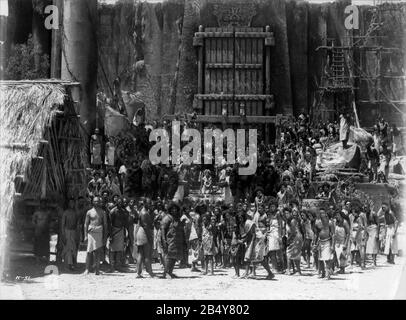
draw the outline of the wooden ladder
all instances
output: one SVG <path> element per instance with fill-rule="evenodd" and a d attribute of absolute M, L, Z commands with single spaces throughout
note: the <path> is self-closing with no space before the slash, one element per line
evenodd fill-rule
<path fill-rule="evenodd" d="M 332 53 L 332 62 L 331 66 L 332 72 L 332 82 L 334 87 L 346 86 L 345 85 L 345 63 L 344 52 L 342 48 L 334 48 L 333 46 Z"/>

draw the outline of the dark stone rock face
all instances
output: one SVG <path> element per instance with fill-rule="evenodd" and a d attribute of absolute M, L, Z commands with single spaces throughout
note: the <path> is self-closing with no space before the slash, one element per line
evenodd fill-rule
<path fill-rule="evenodd" d="M 98 82 L 99 88 L 108 91 L 115 77 L 120 75 L 123 90 L 140 91 L 146 103 L 148 119 L 159 119 L 162 115 L 192 111 L 193 96 L 197 90 L 197 69 L 196 52 L 193 46 L 193 36 L 200 24 L 204 27 L 218 27 L 218 21 L 212 10 L 216 0 L 176 0 L 159 3 L 138 3 L 128 0 L 123 0 L 115 5 L 102 5 L 99 9 L 98 42 L 100 50 Z M 344 26 L 345 14 L 345 7 L 350 4 L 349 0 L 323 4 L 312 4 L 297 0 L 251 0 L 246 3 L 254 3 L 256 12 L 250 23 L 250 27 L 264 27 L 269 25 L 275 37 L 275 45 L 271 50 L 271 91 L 275 98 L 276 109 L 272 113 L 295 114 L 309 111 L 313 106 L 331 110 L 332 98 L 327 96 L 322 104 L 315 103 L 317 86 L 320 82 L 325 56 L 322 50 L 316 51 L 317 47 L 322 45 L 326 38 L 336 38 L 339 45 L 346 41 L 347 31 Z M 388 36 L 385 45 L 394 47 L 396 43 L 405 45 L 405 32 L 400 31 L 405 25 L 404 12 L 398 12 L 395 20 L 388 15 L 387 20 L 393 20 L 394 25 L 383 31 Z M 370 84 L 360 84 L 360 94 L 369 100 L 375 95 Z M 370 18 L 365 8 L 360 7 L 361 30 L 367 30 Z M 371 73 L 376 65 L 376 57 L 367 53 L 363 64 Z M 387 65 L 391 63 L 398 69 L 405 62 L 403 56 L 382 62 Z M 370 107 L 359 106 L 360 118 L 371 116 Z M 403 93 L 397 84 L 391 84 L 393 91 Z M 227 0 L 231 2 L 240 0 Z"/>

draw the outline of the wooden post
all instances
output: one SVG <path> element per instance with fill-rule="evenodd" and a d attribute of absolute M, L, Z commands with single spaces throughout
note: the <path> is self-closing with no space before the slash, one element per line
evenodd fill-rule
<path fill-rule="evenodd" d="M 197 53 L 198 76 L 197 93 L 199 94 L 203 94 L 203 41 L 204 41 L 202 37 L 199 37 L 195 36 L 193 40 L 193 45 L 197 48 L 198 52 Z M 195 97 L 196 100 L 194 104 L 196 110 L 195 111 L 199 114 L 201 114 L 203 109 L 203 103 L 201 99 L 196 99 Z M 199 27 L 199 32 L 203 32 L 203 27 L 201 24 Z"/>
<path fill-rule="evenodd" d="M 58 8 L 59 18 L 59 22 L 58 29 L 52 29 L 52 36 L 51 59 L 51 78 L 60 79 L 61 77 L 61 68 L 62 50 L 61 46 L 62 42 L 62 32 L 61 32 L 63 12 L 63 0 L 53 0 L 53 4 Z"/>
<path fill-rule="evenodd" d="M 42 178 L 41 185 L 41 198 L 44 199 L 46 198 L 46 194 L 47 176 L 47 164 L 45 163 L 44 162 L 42 175 L 41 180 Z"/>
<path fill-rule="evenodd" d="M 72 80 L 80 82 L 82 90 L 80 109 L 81 120 L 88 136 L 89 143 L 91 133 L 95 130 L 96 114 L 97 68 L 98 62 L 97 41 L 96 37 L 97 23 L 97 0 L 62 0 L 63 4 L 63 26 L 62 31 L 63 35 L 62 40 L 62 57 L 61 78 L 64 80 Z"/>
<path fill-rule="evenodd" d="M 265 94 L 270 96 L 271 92 L 271 79 L 270 81 L 271 73 L 270 62 L 271 46 L 274 45 L 274 42 L 273 33 L 272 36 L 265 39 Z M 265 124 L 265 143 L 268 144 L 270 143 L 270 124 Z M 270 101 L 265 101 L 265 115 L 268 116 L 272 113 L 271 112 L 272 105 Z M 266 32 L 270 32 L 270 26 L 266 26 Z"/>
<path fill-rule="evenodd" d="M 6 47 L 8 43 L 7 42 L 7 34 L 8 6 L 6 12 L 0 12 L 0 14 L 4 14 L 0 16 L 0 80 L 4 80 L 4 73 L 6 66 Z"/>

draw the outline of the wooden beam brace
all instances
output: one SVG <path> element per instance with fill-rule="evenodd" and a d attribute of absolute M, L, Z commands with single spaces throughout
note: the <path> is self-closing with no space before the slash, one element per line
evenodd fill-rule
<path fill-rule="evenodd" d="M 210 38 L 227 38 L 234 37 L 234 33 L 232 32 L 209 32 L 205 31 L 207 32 L 197 32 L 195 33 L 195 37 Z"/>
<path fill-rule="evenodd" d="M 243 117 L 239 116 L 229 116 L 225 117 L 222 115 L 197 115 L 196 122 L 199 123 L 220 123 L 226 120 L 226 123 L 241 123 Z M 273 116 L 246 116 L 244 122 L 249 123 L 275 123 L 277 117 Z M 163 117 L 166 120 L 175 120 L 176 116 L 174 115 L 167 115 Z"/>
<path fill-rule="evenodd" d="M 208 69 L 233 69 L 231 68 L 240 69 L 261 69 L 263 66 L 263 64 L 248 64 L 250 63 L 244 64 L 237 64 L 233 65 L 233 63 L 206 63 L 205 66 Z"/>
<path fill-rule="evenodd" d="M 238 94 L 235 95 L 231 94 L 196 94 L 195 97 L 196 99 L 207 100 L 237 100 L 242 101 L 240 100 L 256 101 L 260 100 L 263 101 L 269 99 L 273 100 L 273 95 L 266 95 Z"/>
<path fill-rule="evenodd" d="M 271 38 L 273 37 L 273 33 L 271 32 L 235 32 L 235 37 L 244 38 Z"/>

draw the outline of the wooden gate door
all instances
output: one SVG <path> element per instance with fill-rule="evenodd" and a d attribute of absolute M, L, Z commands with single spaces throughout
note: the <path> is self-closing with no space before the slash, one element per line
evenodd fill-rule
<path fill-rule="evenodd" d="M 198 47 L 198 93 L 195 97 L 194 105 L 198 115 L 198 121 L 205 123 L 217 123 L 238 124 L 242 122 L 247 122 L 251 124 L 268 124 L 275 121 L 275 117 L 271 116 L 271 110 L 274 104 L 270 86 L 270 48 L 274 43 L 273 36 L 268 27 L 264 28 L 240 27 L 229 26 L 221 28 L 199 28 L 199 32 L 195 33 L 194 45 Z M 265 133 L 265 139 L 270 135 Z"/>

